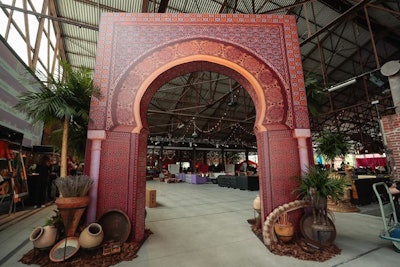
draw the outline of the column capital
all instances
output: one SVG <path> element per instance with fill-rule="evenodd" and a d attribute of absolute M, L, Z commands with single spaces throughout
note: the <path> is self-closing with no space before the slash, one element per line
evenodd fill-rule
<path fill-rule="evenodd" d="M 295 138 L 306 138 L 311 137 L 311 133 L 310 129 L 294 129 L 294 130 L 293 134 Z"/>
<path fill-rule="evenodd" d="M 105 130 L 88 130 L 87 134 L 87 138 L 93 140 L 93 139 L 104 140 L 106 139 L 106 134 Z"/>

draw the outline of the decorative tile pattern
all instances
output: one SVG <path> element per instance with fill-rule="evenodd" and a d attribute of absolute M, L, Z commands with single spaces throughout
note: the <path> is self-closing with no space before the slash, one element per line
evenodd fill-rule
<path fill-rule="evenodd" d="M 97 217 L 108 210 L 117 208 L 126 207 L 128 194 L 128 181 L 129 173 L 127 167 L 131 165 L 130 158 L 126 156 L 129 155 L 130 133 L 114 132 L 107 132 L 106 139 L 102 143 L 100 171 L 98 190 Z"/>
<path fill-rule="evenodd" d="M 99 41 L 100 55 L 97 62 L 101 67 L 96 67 L 96 74 L 100 69 L 103 75 L 95 75 L 102 77 L 101 87 L 109 88 L 108 92 L 112 94 L 119 82 L 127 71 L 141 58 L 146 58 L 149 51 L 156 51 L 169 44 L 195 38 L 210 39 L 244 47 L 247 53 L 252 53 L 254 57 L 261 58 L 281 79 L 284 85 L 289 103 L 291 102 L 292 94 L 296 96 L 293 106 L 301 105 L 306 106 L 301 61 L 298 44 L 296 24 L 294 18 L 290 16 L 268 15 L 246 15 L 238 20 L 237 15 L 227 14 L 223 15 L 213 14 L 201 14 L 208 18 L 202 19 L 199 24 L 197 14 L 181 14 L 176 17 L 172 14 L 165 14 L 161 16 L 154 14 L 125 14 L 121 16 L 114 14 L 108 14 L 103 20 L 105 31 L 100 34 Z M 146 59 L 143 66 L 150 66 L 173 56 L 173 53 L 156 53 L 155 57 Z M 289 105 L 287 117 L 288 121 L 295 120 L 289 125 L 293 128 L 302 128 L 293 123 L 304 120 L 302 115 L 298 121 L 293 116 L 292 105 Z M 187 43 L 189 49 L 173 50 L 181 56 L 187 56 L 190 51 L 197 51 L 196 44 Z M 216 55 L 223 52 L 215 42 L 213 46 L 205 46 L 205 54 L 209 48 L 217 51 Z M 112 127 L 112 120 L 110 110 L 107 110 L 107 128 Z M 234 56 L 234 59 L 246 64 L 246 60 L 233 53 L 226 53 Z M 141 75 L 145 77 L 149 74 L 146 68 L 142 68 Z M 271 112 L 276 117 L 278 107 L 274 107 Z M 264 38 L 253 38 L 253 36 L 267 36 Z M 104 129 L 98 125 L 93 125 L 94 128 Z M 229 51 L 231 47 L 225 47 L 225 51 Z M 105 97 L 103 101 L 113 101 Z M 104 40 L 104 44 L 100 44 Z"/>
<path fill-rule="evenodd" d="M 267 100 L 267 111 L 264 124 L 277 123 L 285 123 L 288 127 L 293 128 L 291 105 L 287 105 L 285 100 L 290 98 L 290 90 L 283 89 L 281 78 L 277 76 L 276 72 L 266 66 L 260 59 L 256 58 L 237 47 L 209 40 L 201 40 L 196 39 L 174 44 L 161 48 L 150 54 L 144 59 L 138 62 L 127 71 L 127 75 L 122 77 L 125 79 L 112 91 L 116 96 L 112 95 L 108 98 L 110 102 L 108 106 L 107 114 L 113 114 L 107 117 L 113 119 L 107 122 L 107 128 L 111 128 L 115 125 L 131 125 L 135 124 L 133 113 L 133 103 L 136 96 L 135 92 L 139 89 L 140 84 L 152 73 L 157 69 L 172 61 L 180 58 L 179 54 L 204 55 L 209 55 L 228 60 L 233 61 L 254 75 L 264 90 L 265 97 Z M 161 76 L 164 84 L 169 78 L 179 76 L 169 70 Z M 208 64 L 193 64 L 194 70 L 209 70 Z M 255 103 L 259 102 L 252 86 L 246 88 Z M 225 74 L 227 68 L 220 65 L 214 64 L 214 68 L 218 72 Z M 241 75 L 231 71 L 234 79 Z M 184 52 L 188 47 L 195 50 Z M 224 52 L 226 47 L 232 54 Z M 166 57 L 159 56 L 163 54 L 169 54 Z M 231 55 L 236 55 L 235 59 Z M 285 115 L 290 112 L 290 116 Z"/>

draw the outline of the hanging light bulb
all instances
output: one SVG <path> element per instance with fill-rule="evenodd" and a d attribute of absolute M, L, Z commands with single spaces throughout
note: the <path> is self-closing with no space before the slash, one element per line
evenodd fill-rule
<path fill-rule="evenodd" d="M 230 107 L 233 107 L 237 105 L 238 104 L 236 100 L 235 101 L 235 96 L 233 91 L 232 89 L 231 78 L 229 81 L 230 99 L 230 103 L 229 101 L 227 105 Z"/>
<path fill-rule="evenodd" d="M 196 131 L 196 126 L 195 117 L 193 117 L 193 124 L 194 130 L 192 134 L 193 139 L 194 138 L 198 137 L 198 135 Z"/>

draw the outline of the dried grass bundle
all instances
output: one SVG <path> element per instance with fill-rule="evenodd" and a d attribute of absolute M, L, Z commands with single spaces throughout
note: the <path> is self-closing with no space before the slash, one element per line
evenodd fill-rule
<path fill-rule="evenodd" d="M 278 224 L 287 225 L 291 225 L 291 223 L 288 219 L 288 214 L 285 212 L 279 216 L 277 222 Z"/>
<path fill-rule="evenodd" d="M 89 176 L 85 175 L 78 175 L 74 176 L 70 176 L 60 177 L 55 180 L 55 183 L 58 189 L 63 197 L 77 197 L 86 196 L 90 188 L 93 183 L 93 181 Z"/>

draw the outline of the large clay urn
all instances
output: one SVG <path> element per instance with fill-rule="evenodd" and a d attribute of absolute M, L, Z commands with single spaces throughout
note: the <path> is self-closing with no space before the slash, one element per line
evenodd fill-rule
<path fill-rule="evenodd" d="M 59 197 L 55 202 L 58 208 L 60 214 L 62 218 L 66 233 L 67 237 L 71 237 L 75 235 L 76 230 L 79 224 L 81 218 L 84 212 L 90 201 L 90 196 L 83 196 L 81 197 Z"/>

